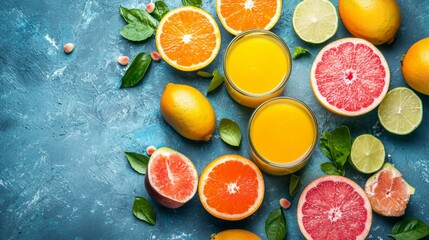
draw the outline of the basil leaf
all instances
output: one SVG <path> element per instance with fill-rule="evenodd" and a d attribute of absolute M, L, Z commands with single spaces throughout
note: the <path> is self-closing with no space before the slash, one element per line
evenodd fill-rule
<path fill-rule="evenodd" d="M 142 52 L 142 53 L 138 54 L 129 67 L 122 78 L 122 81 L 121 88 L 132 87 L 136 85 L 136 84 L 140 82 L 147 70 L 150 64 L 152 59 L 151 60 L 150 54 Z"/>
<path fill-rule="evenodd" d="M 282 240 L 285 238 L 286 234 L 286 220 L 283 212 L 281 208 L 277 209 L 276 209 L 271 212 L 266 220 L 265 225 L 265 230 L 268 240 Z"/>
<path fill-rule="evenodd" d="M 146 199 L 142 197 L 136 197 L 134 198 L 133 209 L 133 213 L 135 217 L 150 224 L 151 225 L 155 225 L 156 223 L 156 218 L 155 211 L 151 203 Z"/>
<path fill-rule="evenodd" d="M 331 137 L 329 140 L 330 149 L 332 157 L 334 158 L 336 163 L 340 166 L 344 166 L 345 162 L 346 162 L 351 150 L 351 137 L 349 129 L 345 126 L 341 126 L 341 127 L 334 129 L 331 133 Z"/>
<path fill-rule="evenodd" d="M 239 127 L 238 124 L 231 120 L 226 118 L 222 118 L 220 122 L 219 131 L 220 131 L 220 135 L 223 141 L 232 146 L 239 146 L 242 138 L 241 132 Z"/>
<path fill-rule="evenodd" d="M 289 189 L 289 192 L 292 197 L 295 196 L 298 191 L 301 184 L 300 176 L 294 175 L 296 174 L 291 174 Z"/>
<path fill-rule="evenodd" d="M 392 233 L 388 235 L 396 239 L 397 240 L 415 240 L 423 238 L 429 235 L 429 226 L 423 222 L 416 218 L 412 217 L 410 218 L 406 218 L 395 224 L 393 228 L 392 229 Z"/>
<path fill-rule="evenodd" d="M 324 131 L 321 137 L 320 144 L 319 146 L 322 152 L 329 160 L 334 161 L 334 159 L 332 155 L 331 156 L 330 148 L 331 148 L 329 144 L 329 139 L 331 138 L 331 134 L 329 132 L 325 131 Z"/>
<path fill-rule="evenodd" d="M 208 89 L 207 92 L 208 93 L 214 90 L 221 85 L 224 81 L 224 77 L 216 70 L 214 70 L 213 73 L 213 77 L 211 81 Z"/>
<path fill-rule="evenodd" d="M 213 76 L 211 73 L 203 71 L 199 71 L 198 70 L 197 75 L 204 78 L 212 78 Z"/>
<path fill-rule="evenodd" d="M 182 0 L 183 7 L 184 6 L 194 6 L 200 8 L 202 5 L 202 0 Z"/>
<path fill-rule="evenodd" d="M 304 48 L 297 46 L 296 46 L 293 51 L 293 56 L 292 58 L 294 59 L 300 56 L 308 53 L 311 54 L 310 51 Z"/>
<path fill-rule="evenodd" d="M 151 14 L 153 17 L 159 21 L 160 21 L 165 14 L 169 12 L 169 9 L 167 5 L 162 1 L 156 1 L 155 4 L 155 8 L 153 12 Z"/>
<path fill-rule="evenodd" d="M 137 172 L 141 174 L 145 174 L 146 173 L 147 165 L 150 157 L 133 152 L 125 152 L 125 156 L 127 157 L 128 161 L 133 169 Z"/>
<path fill-rule="evenodd" d="M 120 6 L 120 13 L 124 19 L 127 23 L 140 23 L 151 28 L 152 28 L 155 32 L 157 27 L 158 23 L 156 19 L 155 19 L 148 13 L 144 10 L 138 9 L 128 9 L 124 7 Z"/>
<path fill-rule="evenodd" d="M 122 28 L 119 33 L 125 38 L 132 41 L 142 41 L 150 37 L 154 34 L 154 30 L 151 28 L 147 26 L 140 23 L 130 23 Z"/>
<path fill-rule="evenodd" d="M 320 165 L 321 167 L 321 169 L 325 174 L 330 175 L 344 176 L 344 175 L 341 170 L 337 169 L 337 167 L 331 162 L 325 162 Z"/>

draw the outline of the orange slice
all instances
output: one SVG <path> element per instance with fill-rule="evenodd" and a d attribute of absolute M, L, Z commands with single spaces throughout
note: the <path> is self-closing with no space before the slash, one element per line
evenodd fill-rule
<path fill-rule="evenodd" d="M 277 22 L 279 20 L 282 8 L 282 0 L 216 0 L 216 9 L 219 19 L 226 30 L 232 34 L 236 35 L 244 31 L 254 29 L 261 29 L 270 30 Z"/>
<path fill-rule="evenodd" d="M 156 44 L 158 51 L 163 59 L 170 65 L 175 68 L 184 71 L 193 71 L 203 68 L 212 62 L 218 54 L 220 48 L 221 42 L 219 27 L 211 15 L 202 9 L 190 6 L 177 8 L 167 13 L 161 20 L 158 26 L 156 34 Z"/>
<path fill-rule="evenodd" d="M 260 206 L 264 197 L 264 182 L 263 177 L 258 167 L 250 160 L 241 156 L 235 155 L 224 155 L 212 161 L 203 171 L 200 177 L 198 189 L 200 200 L 203 206 L 209 213 L 218 218 L 232 221 L 244 219 L 254 213 Z"/>

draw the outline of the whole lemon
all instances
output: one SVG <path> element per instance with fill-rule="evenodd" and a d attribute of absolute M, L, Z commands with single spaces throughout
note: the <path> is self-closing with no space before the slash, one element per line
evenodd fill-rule
<path fill-rule="evenodd" d="M 420 40 L 412 45 L 407 52 L 404 57 L 402 63 L 402 73 L 405 80 L 410 87 L 417 91 L 426 95 L 429 95 L 429 37 Z"/>
<path fill-rule="evenodd" d="M 338 0 L 338 8 L 341 19 L 347 29 L 353 36 L 362 38 L 376 45 L 393 42 L 395 35 L 399 28 L 401 23 L 401 17 L 400 8 L 396 0 Z"/>
<path fill-rule="evenodd" d="M 255 234 L 249 231 L 240 229 L 232 229 L 228 230 L 225 230 L 221 232 L 214 234 L 213 233 L 210 237 L 210 240 L 261 240 L 261 238 Z"/>
<path fill-rule="evenodd" d="M 193 87 L 186 85 L 168 83 L 165 88 L 161 98 L 160 105 L 161 112 L 163 117 L 169 125 L 170 125 L 182 136 L 191 140 L 200 140 L 209 141 L 211 138 L 216 126 L 216 118 L 214 110 L 210 103 L 200 91 Z"/>

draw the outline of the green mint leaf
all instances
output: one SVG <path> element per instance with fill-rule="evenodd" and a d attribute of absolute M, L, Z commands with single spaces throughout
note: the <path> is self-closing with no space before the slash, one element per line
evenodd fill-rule
<path fill-rule="evenodd" d="M 147 165 L 150 157 L 133 152 L 125 152 L 125 156 L 127 157 L 128 161 L 133 169 L 137 172 L 141 174 L 145 174 L 146 173 Z"/>
<path fill-rule="evenodd" d="M 143 53 L 138 54 L 135 59 L 134 59 L 122 78 L 122 82 L 121 87 L 122 88 L 132 87 L 139 83 L 145 74 L 152 60 L 150 56 L 150 54 L 142 52 Z"/>
<path fill-rule="evenodd" d="M 216 70 L 214 70 L 213 73 L 213 77 L 211 81 L 208 89 L 207 92 L 208 93 L 214 90 L 221 85 L 224 81 L 224 77 Z"/>
<path fill-rule="evenodd" d="M 125 38 L 131 41 L 142 41 L 150 37 L 154 34 L 154 30 L 151 28 L 147 26 L 140 23 L 130 23 L 122 28 L 119 33 Z"/>
<path fill-rule="evenodd" d="M 199 71 L 198 70 L 197 75 L 204 78 L 212 78 L 213 76 L 211 73 L 203 71 Z"/>
<path fill-rule="evenodd" d="M 282 240 L 285 238 L 286 234 L 286 220 L 283 212 L 281 208 L 272 211 L 269 215 L 265 222 L 265 230 L 268 240 Z"/>
<path fill-rule="evenodd" d="M 291 174 L 289 189 L 289 192 L 292 197 L 294 197 L 298 191 L 301 184 L 300 176 L 294 175 L 296 174 Z"/>
<path fill-rule="evenodd" d="M 304 48 L 297 46 L 296 46 L 293 51 L 293 56 L 292 58 L 294 59 L 300 57 L 300 56 L 308 53 L 309 54 L 311 54 L 310 51 Z"/>
<path fill-rule="evenodd" d="M 342 173 L 341 169 L 339 169 L 331 162 L 325 162 L 320 165 L 321 167 L 321 169 L 325 174 L 330 175 L 345 176 Z"/>
<path fill-rule="evenodd" d="M 322 152 L 329 160 L 334 161 L 334 159 L 332 155 L 331 154 L 330 148 L 331 148 L 329 144 L 329 139 L 331 138 L 331 134 L 329 132 L 325 131 L 322 134 L 319 146 Z"/>
<path fill-rule="evenodd" d="M 242 135 L 239 127 L 238 124 L 231 120 L 226 118 L 222 118 L 220 122 L 219 128 L 221 139 L 228 144 L 232 146 L 239 146 L 241 141 Z"/>
<path fill-rule="evenodd" d="M 136 197 L 134 198 L 133 209 L 133 213 L 135 217 L 141 220 L 146 222 L 151 225 L 155 225 L 156 223 L 156 218 L 155 211 L 151 203 L 146 199 L 142 197 Z"/>
<path fill-rule="evenodd" d="M 352 143 L 349 128 L 345 126 L 341 126 L 341 127 L 334 129 L 331 133 L 331 137 L 329 143 L 331 147 L 331 154 L 335 160 L 338 166 L 344 166 L 345 162 L 346 162 L 349 155 L 350 155 Z"/>
<path fill-rule="evenodd" d="M 169 12 L 169 9 L 167 5 L 162 1 L 156 1 L 155 4 L 155 8 L 153 12 L 151 14 L 153 17 L 159 21 L 160 21 L 165 14 Z"/>
<path fill-rule="evenodd" d="M 138 9 L 128 9 L 124 7 L 120 6 L 120 13 L 124 19 L 127 23 L 140 23 L 151 28 L 152 28 L 155 32 L 158 24 L 158 21 L 154 18 L 148 13 L 144 10 Z"/>
<path fill-rule="evenodd" d="M 423 222 L 416 218 L 412 217 L 410 218 L 406 218 L 395 224 L 393 228 L 392 227 L 392 232 L 387 236 L 390 236 L 397 240 L 414 240 L 421 239 L 429 235 L 429 226 Z"/>
<path fill-rule="evenodd" d="M 192 6 L 200 8 L 202 5 L 202 0 L 182 0 L 183 7 L 184 6 Z"/>

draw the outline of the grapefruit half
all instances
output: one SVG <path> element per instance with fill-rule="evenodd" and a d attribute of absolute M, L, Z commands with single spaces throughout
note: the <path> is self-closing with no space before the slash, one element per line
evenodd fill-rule
<path fill-rule="evenodd" d="M 311 182 L 304 190 L 299 199 L 297 210 L 297 219 L 300 230 L 306 239 L 365 239 L 370 230 L 372 219 L 372 212 L 370 203 L 365 193 L 361 187 L 351 180 L 347 178 L 339 176 L 323 176 Z"/>
<path fill-rule="evenodd" d="M 156 150 L 151 156 L 149 160 L 145 177 L 145 187 L 149 195 L 160 204 L 169 208 L 178 208 L 190 200 L 196 194 L 198 183 L 198 174 L 196 168 L 189 158 L 174 150 L 166 147 L 163 147 Z"/>
<path fill-rule="evenodd" d="M 313 92 L 318 101 L 326 108 L 334 113 L 346 116 L 356 116 L 364 114 L 372 110 L 377 107 L 387 93 L 390 81 L 390 74 L 388 65 L 382 53 L 372 44 L 365 40 L 357 38 L 345 38 L 333 42 L 324 47 L 318 54 L 313 63 L 311 70 L 311 84 Z"/>

